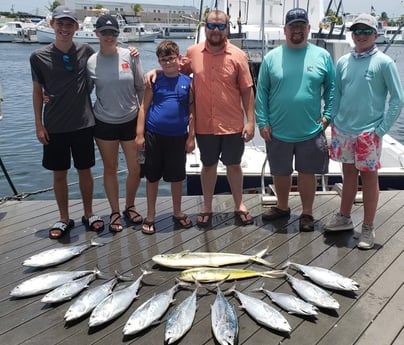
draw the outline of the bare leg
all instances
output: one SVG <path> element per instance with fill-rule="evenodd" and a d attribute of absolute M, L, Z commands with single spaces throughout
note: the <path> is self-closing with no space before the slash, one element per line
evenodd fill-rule
<path fill-rule="evenodd" d="M 156 202 L 157 198 L 159 181 L 153 182 L 149 182 L 148 180 L 146 184 L 147 204 L 147 220 L 150 222 L 154 222 L 155 218 L 156 211 L 155 210 Z"/>
<path fill-rule="evenodd" d="M 207 167 L 203 165 L 201 172 L 201 183 L 204 202 L 202 213 L 212 213 L 212 208 L 213 196 L 216 183 L 217 179 L 217 163 L 212 166 Z M 204 216 L 198 215 L 197 220 L 199 222 L 206 222 L 210 218 L 206 215 Z"/>
<path fill-rule="evenodd" d="M 235 211 L 247 211 L 242 199 L 243 185 L 243 175 L 242 171 L 241 166 L 237 164 L 238 165 L 230 165 L 226 166 L 227 170 L 227 177 L 231 190 L 235 205 Z"/>
<path fill-rule="evenodd" d="M 364 211 L 364 218 L 363 223 L 365 224 L 372 225 L 374 221 L 375 216 L 379 197 L 379 184 L 378 175 L 377 171 L 365 171 L 367 172 L 361 171 L 362 187 Z"/>
<path fill-rule="evenodd" d="M 358 188 L 358 175 L 359 171 L 356 168 L 354 164 L 343 163 L 343 187 L 341 199 L 340 213 L 345 216 L 349 217 L 351 213 L 352 205 L 353 205 Z"/>
<path fill-rule="evenodd" d="M 292 179 L 291 175 L 287 175 L 289 176 L 273 176 L 273 180 L 277 197 L 277 207 L 283 210 L 287 210 L 288 208 L 288 204 L 289 194 L 291 187 L 291 183 Z"/>
<path fill-rule="evenodd" d="M 316 180 L 314 174 L 308 174 L 298 173 L 298 187 L 301 200 L 302 204 L 302 214 L 312 215 L 313 211 L 313 206 L 316 188 Z"/>
<path fill-rule="evenodd" d="M 181 203 L 182 197 L 182 181 L 177 181 L 179 182 L 171 182 L 171 188 L 173 207 L 173 212 L 174 216 L 178 217 L 182 217 L 184 214 L 182 211 Z"/>
<path fill-rule="evenodd" d="M 128 173 L 126 181 L 126 207 L 133 205 L 135 205 L 135 199 L 136 195 L 140 182 L 140 166 L 137 160 L 138 151 L 135 144 L 134 140 L 129 141 L 122 141 L 121 143 L 125 156 L 127 166 L 128 170 Z"/>

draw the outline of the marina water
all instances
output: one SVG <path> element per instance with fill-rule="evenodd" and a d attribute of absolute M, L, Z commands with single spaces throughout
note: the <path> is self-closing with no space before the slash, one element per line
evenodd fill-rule
<path fill-rule="evenodd" d="M 32 52 L 42 46 L 38 44 L 0 43 L 0 78 L 3 88 L 3 96 L 4 100 L 3 107 L 4 118 L 0 122 L 0 157 L 7 171 L 14 186 L 18 193 L 28 193 L 27 200 L 50 199 L 54 198 L 52 187 L 52 173 L 44 169 L 41 164 L 42 156 L 42 146 L 37 140 L 35 131 L 32 101 L 32 84 L 29 61 Z M 141 55 L 141 60 L 145 71 L 158 67 L 157 59 L 155 55 L 155 50 L 159 41 L 152 43 L 140 43 L 136 45 Z M 102 162 L 97 149 L 97 158 L 96 165 L 93 169 L 93 174 L 95 178 L 94 191 L 95 198 L 105 198 L 102 177 Z M 401 79 L 404 85 L 404 45 L 390 46 L 387 52 L 396 62 Z M 399 141 L 404 144 L 404 111 L 389 134 Z M 0 199 L 14 194 L 2 170 L 0 168 Z M 69 176 L 70 190 L 70 198 L 80 198 L 75 169 L 71 169 Z M 120 187 L 121 187 L 120 196 L 124 198 L 124 180 L 126 176 L 124 156 L 120 151 L 119 169 Z M 169 183 L 160 182 L 159 195 L 164 196 L 170 195 Z M 176 40 L 180 47 L 180 53 L 184 54 L 187 47 L 192 44 L 193 40 Z M 137 196 L 145 197 L 145 179 L 142 179 Z M 98 50 L 98 45 L 93 45 L 94 50 Z"/>

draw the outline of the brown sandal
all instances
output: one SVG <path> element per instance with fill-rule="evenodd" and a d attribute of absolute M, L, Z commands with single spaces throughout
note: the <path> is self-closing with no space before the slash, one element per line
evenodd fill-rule
<path fill-rule="evenodd" d="M 124 229 L 123 228 L 122 224 L 121 224 L 116 221 L 120 220 L 121 216 L 119 212 L 114 212 L 110 215 L 110 219 L 109 230 L 111 232 L 120 232 Z M 113 221 L 112 220 L 113 216 L 116 216 L 118 217 L 115 217 Z"/>
<path fill-rule="evenodd" d="M 143 222 L 142 231 L 145 234 L 150 235 L 155 233 L 156 232 L 155 223 L 154 221 L 148 221 L 146 217 Z"/>
<path fill-rule="evenodd" d="M 193 226 L 192 222 L 189 217 L 185 214 L 183 216 L 179 217 L 177 217 L 173 215 L 172 218 L 174 222 L 174 223 L 178 228 L 187 229 L 191 228 Z"/>
<path fill-rule="evenodd" d="M 247 211 L 235 211 L 234 213 L 236 217 L 237 220 L 244 226 L 248 225 L 253 224 L 254 220 L 254 217 Z"/>
<path fill-rule="evenodd" d="M 123 214 L 127 220 L 134 224 L 141 224 L 143 221 L 143 219 L 141 215 L 135 210 L 135 206 L 133 205 L 126 207 L 124 211 L 123 210 Z M 133 213 L 133 217 L 132 215 Z"/>
<path fill-rule="evenodd" d="M 203 228 L 207 227 L 211 225 L 212 217 L 212 212 L 202 212 L 197 215 L 197 225 L 202 228 Z M 200 222 L 199 218 L 203 219 Z M 205 217 L 207 217 L 206 221 L 205 222 Z"/>

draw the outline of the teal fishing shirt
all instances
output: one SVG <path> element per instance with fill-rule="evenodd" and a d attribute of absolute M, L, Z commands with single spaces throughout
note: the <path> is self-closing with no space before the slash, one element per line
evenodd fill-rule
<path fill-rule="evenodd" d="M 379 51 L 374 54 L 366 57 L 358 58 L 353 57 L 352 54 L 346 54 L 338 60 L 336 71 L 336 84 L 332 114 L 333 118 L 332 120 L 338 129 L 343 132 L 349 134 L 357 135 L 364 132 L 374 132 L 380 137 L 387 133 L 400 114 L 403 104 L 403 90 L 395 62 L 389 56 Z M 386 108 L 386 102 L 388 93 L 389 94 L 387 111 Z"/>
<path fill-rule="evenodd" d="M 283 45 L 272 50 L 266 55 L 260 69 L 257 86 L 255 105 L 256 122 L 260 129 L 270 125 L 272 129 L 272 136 L 279 140 L 287 142 L 301 142 L 315 137 L 323 128 L 320 120 L 323 116 L 330 120 L 335 82 L 335 71 L 332 59 L 329 53 L 324 49 L 309 43 L 306 47 L 293 49 Z"/>

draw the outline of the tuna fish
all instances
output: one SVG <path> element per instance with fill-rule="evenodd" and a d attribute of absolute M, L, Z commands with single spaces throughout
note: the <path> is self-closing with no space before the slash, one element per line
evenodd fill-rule
<path fill-rule="evenodd" d="M 84 251 L 89 248 L 93 246 L 103 246 L 103 243 L 99 243 L 92 239 L 90 244 L 86 244 L 74 246 L 57 248 L 46 250 L 28 258 L 23 262 L 23 266 L 38 268 L 42 268 L 47 267 L 54 266 L 64 262 L 74 257 L 80 255 Z"/>
<path fill-rule="evenodd" d="M 263 292 L 275 303 L 285 310 L 290 314 L 296 314 L 308 316 L 314 316 L 318 314 L 318 309 L 313 305 L 293 295 L 285 293 L 271 291 L 264 288 L 263 284 L 258 290 Z"/>
<path fill-rule="evenodd" d="M 170 305 L 174 301 L 173 297 L 178 288 L 185 285 L 185 283 L 178 283 L 170 289 L 166 291 L 153 296 L 136 309 L 130 316 L 125 325 L 123 329 L 123 335 L 132 335 L 137 333 L 145 329 L 150 326 L 162 317 Z"/>
<path fill-rule="evenodd" d="M 305 280 L 301 280 L 290 275 L 286 273 L 287 279 L 290 284 L 300 297 L 301 297 L 306 301 L 316 306 L 323 308 L 334 309 L 339 309 L 339 304 L 337 300 L 336 300 L 323 289 Z"/>
<path fill-rule="evenodd" d="M 247 295 L 236 290 L 234 285 L 228 292 L 233 292 L 239 300 L 241 304 L 241 308 L 246 310 L 246 311 L 254 320 L 260 324 L 275 330 L 289 333 L 291 330 L 291 326 L 283 315 L 277 310 L 265 302 L 257 298 Z"/>
<path fill-rule="evenodd" d="M 172 310 L 167 319 L 165 331 L 165 341 L 167 344 L 171 344 L 175 342 L 182 337 L 188 332 L 191 327 L 194 320 L 197 308 L 197 292 L 198 288 L 196 288 L 192 294 L 184 300 Z"/>
<path fill-rule="evenodd" d="M 64 284 L 65 283 L 88 274 L 94 273 L 98 271 L 96 267 L 94 270 L 74 271 L 59 271 L 42 274 L 27 280 L 12 289 L 10 293 L 11 297 L 26 297 L 44 293 Z"/>
<path fill-rule="evenodd" d="M 216 339 L 220 345 L 232 345 L 236 344 L 238 336 L 239 328 L 238 320 L 236 312 L 233 305 L 226 299 L 219 287 L 218 286 L 217 294 L 214 302 L 211 308 L 211 322 L 213 333 Z"/>
<path fill-rule="evenodd" d="M 191 252 L 187 250 L 179 253 L 164 254 L 152 256 L 152 260 L 162 266 L 174 268 L 210 267 L 218 267 L 231 264 L 245 263 L 249 261 L 253 261 L 270 267 L 273 264 L 261 258 L 268 252 L 268 247 L 254 255 L 247 255 L 228 253 L 202 252 Z"/>
<path fill-rule="evenodd" d="M 353 280 L 349 278 L 343 276 L 335 272 L 321 267 L 298 264 L 293 262 L 287 261 L 283 267 L 291 267 L 300 271 L 307 277 L 317 284 L 323 287 L 335 290 L 352 291 L 357 291 L 359 288 L 359 284 Z"/>
<path fill-rule="evenodd" d="M 122 289 L 114 291 L 103 300 L 95 307 L 90 316 L 89 321 L 89 327 L 98 326 L 117 317 L 125 311 L 130 305 L 137 296 L 137 293 L 140 287 L 141 282 L 145 274 L 151 274 L 152 272 L 142 270 L 141 276 L 134 282 L 128 286 Z"/>
<path fill-rule="evenodd" d="M 68 309 L 64 316 L 65 321 L 67 322 L 78 319 L 83 316 L 88 314 L 104 299 L 111 294 L 114 287 L 117 283 L 119 279 L 115 278 L 101 285 L 93 287 L 89 289 L 79 296 L 72 305 Z"/>

